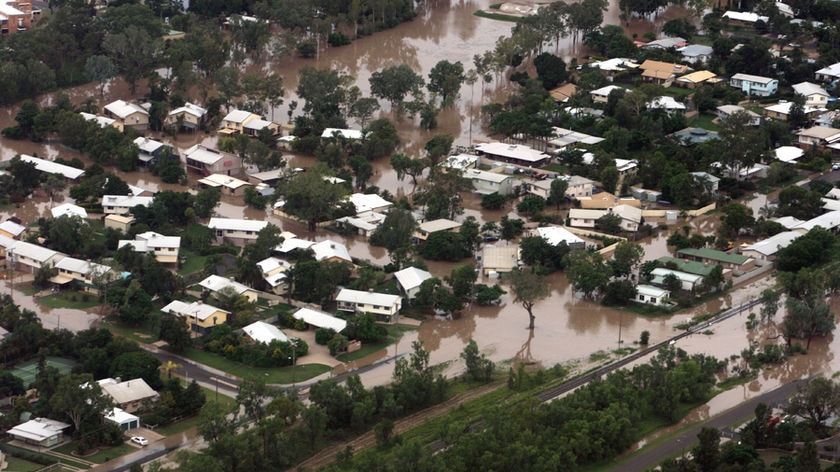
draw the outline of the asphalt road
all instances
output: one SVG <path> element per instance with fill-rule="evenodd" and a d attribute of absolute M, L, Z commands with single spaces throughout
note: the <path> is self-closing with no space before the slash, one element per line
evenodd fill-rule
<path fill-rule="evenodd" d="M 194 362 L 184 358 L 148 345 L 142 345 L 143 348 L 159 359 L 162 364 L 170 361 L 182 366 L 172 371 L 173 374 L 186 379 L 191 380 L 195 379 L 198 384 L 206 388 L 216 391 L 220 394 L 226 395 L 232 397 L 236 397 L 241 379 L 226 373 L 201 364 L 194 363 Z"/>
<path fill-rule="evenodd" d="M 662 442 L 631 457 L 611 470 L 619 472 L 637 472 L 647 470 L 656 466 L 666 459 L 676 456 L 687 450 L 697 442 L 697 435 L 703 427 L 722 429 L 732 426 L 753 414 L 756 407 L 759 403 L 774 405 L 785 401 L 808 379 L 800 379 L 742 403 L 706 421 L 669 438 L 667 442 Z"/>

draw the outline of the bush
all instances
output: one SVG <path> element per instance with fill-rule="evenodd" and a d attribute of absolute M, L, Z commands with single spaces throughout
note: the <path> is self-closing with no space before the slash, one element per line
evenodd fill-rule
<path fill-rule="evenodd" d="M 348 344 L 348 338 L 341 334 L 336 334 L 328 343 L 328 347 L 330 354 L 334 356 L 340 352 L 346 351 Z"/>
<path fill-rule="evenodd" d="M 340 32 L 334 32 L 329 35 L 328 39 L 328 43 L 330 46 L 337 47 L 347 45 L 351 42 L 350 38 L 346 35 Z"/>
<path fill-rule="evenodd" d="M 318 328 L 315 332 L 315 340 L 317 344 L 322 345 L 327 345 L 331 339 L 336 335 L 336 331 L 330 328 Z"/>
<path fill-rule="evenodd" d="M 317 47 L 315 42 L 311 40 L 307 40 L 297 43 L 296 50 L 299 57 L 306 58 L 311 58 L 315 56 L 317 52 Z"/>

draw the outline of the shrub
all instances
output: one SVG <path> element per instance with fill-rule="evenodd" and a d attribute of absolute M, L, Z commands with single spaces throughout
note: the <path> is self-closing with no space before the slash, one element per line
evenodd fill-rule
<path fill-rule="evenodd" d="M 322 345 L 327 345 L 331 339 L 336 335 L 336 331 L 330 328 L 320 328 L 315 331 L 315 340 L 317 344 Z"/>

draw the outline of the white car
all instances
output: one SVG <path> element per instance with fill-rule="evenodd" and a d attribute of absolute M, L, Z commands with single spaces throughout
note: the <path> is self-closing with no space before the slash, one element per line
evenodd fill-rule
<path fill-rule="evenodd" d="M 831 169 L 834 170 L 840 170 L 840 163 L 833 163 Z"/>
<path fill-rule="evenodd" d="M 143 437 L 132 437 L 131 436 L 130 441 L 141 446 L 145 446 L 148 445 L 148 440 Z"/>

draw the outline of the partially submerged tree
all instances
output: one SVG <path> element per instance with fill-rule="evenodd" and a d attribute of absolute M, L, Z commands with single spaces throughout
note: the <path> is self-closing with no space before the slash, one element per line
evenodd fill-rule
<path fill-rule="evenodd" d="M 514 303 L 520 303 L 527 312 L 529 317 L 529 322 L 528 329 L 533 330 L 534 328 L 535 316 L 533 312 L 534 306 L 540 301 L 548 297 L 551 291 L 551 288 L 547 281 L 546 277 L 539 274 L 535 268 L 528 268 L 526 269 L 514 269 L 510 274 L 510 279 L 511 289 L 514 294 Z"/>

